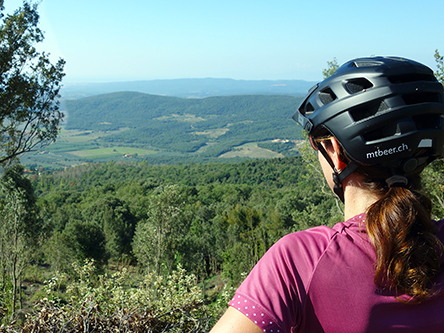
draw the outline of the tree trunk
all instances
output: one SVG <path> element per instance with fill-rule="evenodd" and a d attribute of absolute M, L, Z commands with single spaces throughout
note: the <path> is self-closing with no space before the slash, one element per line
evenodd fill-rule
<path fill-rule="evenodd" d="M 17 291 L 17 287 L 16 268 L 16 255 L 14 255 L 14 257 L 12 265 L 12 281 L 13 283 L 12 300 L 11 319 L 13 319 L 15 315 L 16 304 L 17 298 L 16 300 Z"/>
<path fill-rule="evenodd" d="M 22 282 L 21 277 L 18 280 L 18 292 L 19 302 L 20 310 L 24 309 L 23 308 L 23 304 L 22 289 Z M 19 275 L 21 276 L 21 274 Z"/>

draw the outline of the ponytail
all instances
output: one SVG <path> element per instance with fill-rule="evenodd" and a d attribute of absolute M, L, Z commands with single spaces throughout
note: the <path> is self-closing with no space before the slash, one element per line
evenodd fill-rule
<path fill-rule="evenodd" d="M 402 187 L 388 187 L 380 181 L 377 186 L 382 194 L 381 198 L 368 208 L 366 222 L 367 231 L 376 251 L 377 260 L 374 280 L 377 286 L 393 290 L 397 295 L 406 294 L 412 297 L 414 302 L 419 302 L 433 295 L 432 282 L 440 270 L 444 246 L 437 237 L 437 229 L 431 218 L 431 201 L 426 197 L 415 190 Z M 374 190 L 376 183 L 366 184 Z"/>

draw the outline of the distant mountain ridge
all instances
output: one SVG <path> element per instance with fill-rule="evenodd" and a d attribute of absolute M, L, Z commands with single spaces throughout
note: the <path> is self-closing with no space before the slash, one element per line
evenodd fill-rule
<path fill-rule="evenodd" d="M 186 98 L 202 98 L 212 96 L 243 95 L 259 94 L 260 95 L 280 95 L 303 96 L 316 82 L 301 80 L 242 80 L 211 78 L 199 78 L 195 79 L 175 79 L 155 80 L 101 83 L 68 83 L 62 88 L 61 93 L 63 99 L 77 99 L 95 95 L 126 91 L 130 91 L 158 95 L 179 97 Z"/>

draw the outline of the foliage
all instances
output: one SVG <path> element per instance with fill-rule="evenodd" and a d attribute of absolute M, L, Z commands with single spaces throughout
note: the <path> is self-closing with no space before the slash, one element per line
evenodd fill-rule
<path fill-rule="evenodd" d="M 140 264 L 148 267 L 152 264 L 152 270 L 158 274 L 160 273 L 161 264 L 164 263 L 169 271 L 174 263 L 174 235 L 182 235 L 181 222 L 182 208 L 184 201 L 176 185 L 171 185 L 164 187 L 159 187 L 150 199 L 148 199 L 148 206 L 147 219 L 139 222 L 133 243 L 133 251 Z"/>
<path fill-rule="evenodd" d="M 86 165 L 58 172 L 39 175 L 34 181 L 45 222 L 44 229 L 48 239 L 44 246 L 45 260 L 57 268 L 66 270 L 68 261 L 92 258 L 98 263 L 121 261 L 136 263 L 148 271 L 160 273 L 169 272 L 178 262 L 201 280 L 222 273 L 236 285 L 269 247 L 286 233 L 320 224 L 332 224 L 340 213 L 333 197 L 325 188 L 325 193 L 314 184 L 311 166 L 298 157 L 277 159 L 247 161 L 240 163 L 221 164 L 151 165 L 144 163 L 111 163 Z"/>
<path fill-rule="evenodd" d="M 33 258 L 34 251 L 39 240 L 40 226 L 33 189 L 29 180 L 23 177 L 23 167 L 19 165 L 15 165 L 4 173 L 0 181 L 1 196 L 0 201 L 0 268 L 1 272 L 0 281 L 0 294 L 4 299 L 7 294 L 11 295 L 10 304 L 4 304 L 8 309 L 12 319 L 15 315 L 17 304 L 17 300 L 20 300 L 20 307 L 22 307 L 21 300 L 21 290 L 20 288 L 22 275 L 25 268 Z M 11 284 L 10 288 L 7 287 L 9 281 Z"/>
<path fill-rule="evenodd" d="M 336 58 L 332 58 L 334 59 L 331 61 L 327 61 L 327 63 L 328 67 L 322 70 L 323 78 L 325 79 L 329 77 L 334 74 L 334 73 L 339 67 L 339 65 Z"/>
<path fill-rule="evenodd" d="M 64 238 L 61 238 L 65 241 L 61 245 L 71 250 L 75 259 L 94 259 L 99 263 L 105 262 L 108 260 L 109 256 L 105 249 L 105 238 L 103 229 L 97 223 L 88 220 L 84 221 L 78 220 L 73 220 L 68 223 L 63 231 Z"/>
<path fill-rule="evenodd" d="M 122 256 L 130 255 L 131 251 L 131 242 L 133 238 L 136 224 L 136 219 L 135 217 L 126 203 L 114 196 L 109 195 L 100 198 L 83 212 L 82 216 L 82 220 L 89 221 L 99 229 L 103 231 L 103 239 L 106 251 L 111 259 L 116 260 L 122 259 Z"/>
<path fill-rule="evenodd" d="M 444 56 L 441 56 L 438 50 L 436 48 L 434 56 L 436 63 L 437 70 L 434 73 L 436 77 L 439 82 L 444 85 Z"/>
<path fill-rule="evenodd" d="M 233 292 L 225 293 L 224 298 L 221 302 L 211 306 L 204 302 L 202 291 L 197 285 L 195 276 L 186 272 L 183 268 L 179 267 L 167 276 L 157 276 L 150 274 L 144 275 L 138 285 L 133 287 L 125 283 L 129 278 L 129 270 L 123 269 L 111 275 L 100 275 L 96 281 L 94 277 L 95 264 L 87 260 L 84 265 L 74 264 L 75 275 L 57 274 L 47 282 L 46 288 L 49 298 L 41 301 L 33 315 L 29 316 L 23 327 L 22 333 L 31 332 L 52 332 L 56 331 L 83 332 L 114 332 L 118 331 L 133 332 L 207 332 L 214 323 L 214 318 L 219 316 Z M 67 285 L 66 294 L 68 298 L 62 302 L 59 291 L 61 285 Z"/>
<path fill-rule="evenodd" d="M 265 226 L 265 221 L 262 220 L 260 212 L 255 208 L 246 206 L 236 205 L 233 209 L 224 215 L 225 222 L 228 226 L 227 231 L 228 238 L 227 241 L 228 245 L 224 252 L 224 261 L 223 268 L 224 274 L 229 276 L 231 280 L 237 283 L 249 272 L 263 255 L 270 245 L 267 241 Z"/>
<path fill-rule="evenodd" d="M 433 206 L 432 217 L 436 219 L 442 219 L 444 216 L 444 172 L 443 174 L 444 166 L 444 160 L 440 159 L 433 162 L 426 168 L 424 170 L 421 175 L 422 176 L 423 186 L 425 190 L 431 197 L 434 205 Z"/>
<path fill-rule="evenodd" d="M 63 116 L 58 109 L 59 104 L 57 100 L 63 73 L 64 61 L 60 60 L 54 65 L 50 63 L 49 54 L 36 52 L 35 45 L 43 41 L 43 33 L 38 27 L 39 16 L 37 10 L 37 6 L 24 2 L 22 7 L 18 9 L 11 15 L 1 16 L 0 31 L 0 144 L 0 163 L 4 163 L 17 156 L 34 149 L 35 147 L 51 143 L 55 140 L 58 133 L 58 126 Z M 4 11 L 3 0 L 0 5 L 0 11 Z"/>

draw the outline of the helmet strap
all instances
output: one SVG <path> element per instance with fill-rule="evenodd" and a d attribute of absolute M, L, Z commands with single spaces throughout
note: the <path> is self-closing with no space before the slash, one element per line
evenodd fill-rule
<path fill-rule="evenodd" d="M 338 172 L 335 168 L 332 177 L 333 175 L 334 186 L 333 190 L 334 192 L 338 197 L 341 201 L 343 204 L 345 199 L 344 194 L 344 190 L 342 184 L 343 180 L 349 176 L 351 174 L 358 168 L 357 164 L 353 162 L 349 162 L 345 168 L 340 172 Z"/>
<path fill-rule="evenodd" d="M 345 199 L 344 194 L 344 190 L 342 184 L 343 180 L 349 176 L 358 168 L 358 164 L 351 161 L 347 164 L 345 168 L 339 171 L 335 167 L 333 162 L 325 150 L 321 145 L 319 150 L 322 154 L 333 170 L 334 171 L 332 175 L 334 183 L 333 191 L 336 195 L 341 201 L 343 204 Z"/>

